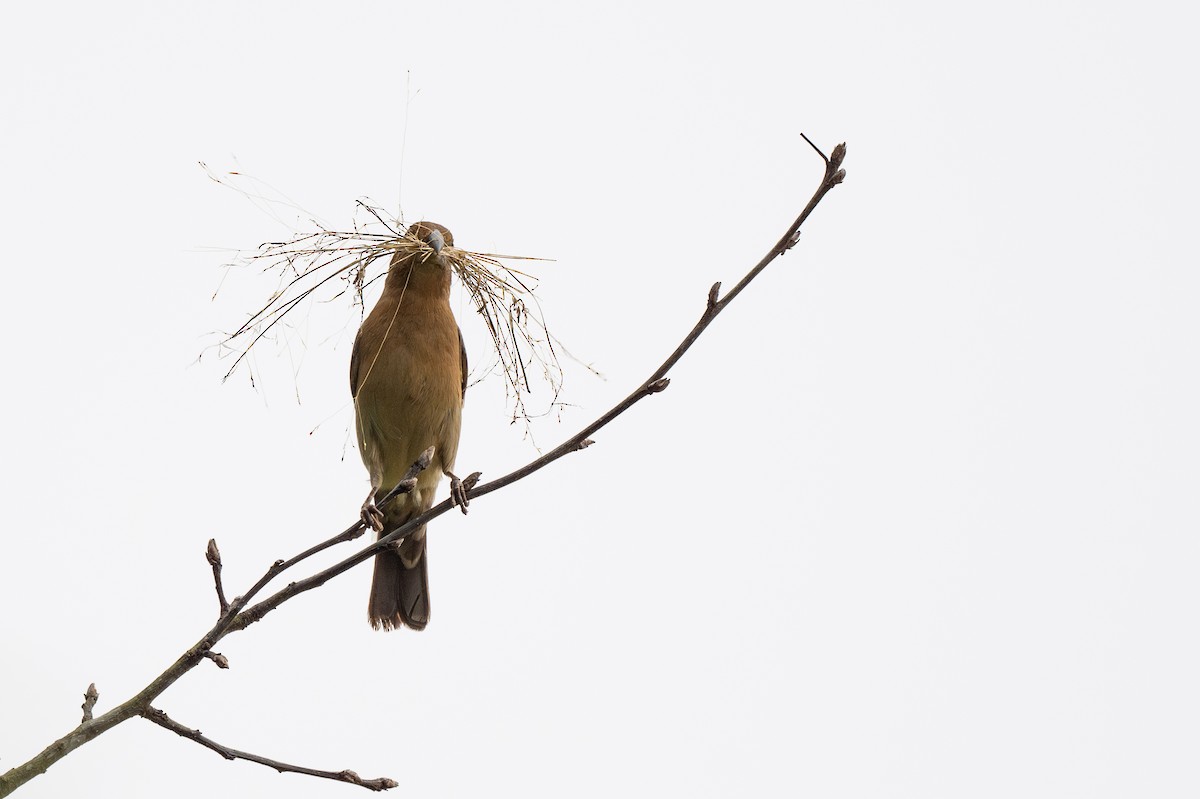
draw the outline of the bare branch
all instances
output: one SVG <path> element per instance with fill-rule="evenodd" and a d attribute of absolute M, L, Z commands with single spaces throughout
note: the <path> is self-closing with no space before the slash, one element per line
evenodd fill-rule
<path fill-rule="evenodd" d="M 363 780 L 352 772 L 322 772 L 289 765 L 223 747 L 176 723 L 150 704 L 176 681 L 207 657 L 222 667 L 223 657 L 211 649 L 230 632 L 243 630 L 292 597 L 312 589 L 394 545 L 400 539 L 456 506 L 449 498 L 378 539 L 374 543 L 329 568 L 292 583 L 250 607 L 249 602 L 279 574 L 311 556 L 340 543 L 361 537 L 365 529 L 360 519 L 335 536 L 287 560 L 277 560 L 247 592 L 226 603 L 220 580 L 220 556 L 212 540 L 207 554 L 223 611 L 212 629 L 136 695 L 94 720 L 91 715 L 96 699 L 93 685 L 85 696 L 83 723 L 27 762 L 0 775 L 0 799 L 49 768 L 67 754 L 129 718 L 140 715 L 164 727 L 192 739 L 229 758 L 247 759 L 285 771 L 314 775 L 382 791 L 396 785 L 389 779 Z M 478 486 L 479 472 L 474 473 L 461 483 L 461 498 L 472 499 L 494 492 L 528 476 L 572 452 L 580 451 L 593 443 L 591 436 L 645 397 L 663 391 L 670 382 L 665 375 L 691 347 L 710 323 L 769 263 L 795 245 L 800 227 L 824 196 L 844 179 L 845 171 L 839 167 L 847 152 L 844 143 L 834 148 L 832 157 L 827 157 L 805 137 L 826 163 L 825 175 L 808 204 L 770 251 L 723 297 L 719 297 L 720 283 L 710 288 L 706 305 L 697 323 L 669 357 L 629 396 L 551 451 L 520 468 L 490 482 Z M 424 453 L 380 505 L 398 495 L 413 490 L 416 476 L 428 466 L 430 453 Z"/>
<path fill-rule="evenodd" d="M 396 787 L 399 783 L 387 777 L 365 780 L 353 771 L 345 770 L 338 772 L 319 770 L 289 764 L 227 747 L 204 736 L 199 730 L 191 729 L 169 718 L 164 711 L 149 706 L 141 715 L 150 721 L 185 738 L 193 741 L 219 754 L 227 760 L 240 759 L 270 767 L 281 773 L 290 772 L 328 779 L 360 786 L 376 792 Z"/>

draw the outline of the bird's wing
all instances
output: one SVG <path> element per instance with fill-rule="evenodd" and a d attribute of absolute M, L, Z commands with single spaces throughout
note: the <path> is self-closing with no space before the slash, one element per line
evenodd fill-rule
<path fill-rule="evenodd" d="M 461 329 L 459 327 L 458 334 L 460 349 L 461 377 L 461 385 L 462 395 L 465 400 L 465 392 L 467 387 L 468 361 Z M 352 357 L 352 375 L 354 372 L 353 359 Z"/>
<path fill-rule="evenodd" d="M 356 338 L 352 350 L 350 362 L 350 385 L 352 398 L 357 397 L 359 385 L 360 351 L 361 329 Z"/>

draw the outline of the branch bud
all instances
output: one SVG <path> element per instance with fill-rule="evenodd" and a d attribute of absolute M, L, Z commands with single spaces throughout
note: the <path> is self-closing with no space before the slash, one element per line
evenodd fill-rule
<path fill-rule="evenodd" d="M 718 301 L 721 282 L 719 281 L 713 284 L 709 291 L 708 296 L 707 305 L 710 310 L 715 307 Z"/>
<path fill-rule="evenodd" d="M 81 723 L 93 720 L 93 710 L 96 703 L 98 701 L 99 695 L 94 683 L 90 683 L 85 693 L 85 701 L 81 707 L 83 714 Z"/>
<path fill-rule="evenodd" d="M 421 470 L 423 470 L 429 466 L 435 451 L 435 447 L 431 446 L 420 455 L 414 465 L 419 465 Z"/>
<path fill-rule="evenodd" d="M 840 167 L 846 155 L 846 145 L 844 142 L 837 145 L 833 150 L 829 159 L 831 164 L 835 168 Z"/>
<path fill-rule="evenodd" d="M 206 557 L 209 564 L 214 567 L 221 567 L 221 558 L 215 539 L 210 539 L 207 546 L 206 553 Z"/>

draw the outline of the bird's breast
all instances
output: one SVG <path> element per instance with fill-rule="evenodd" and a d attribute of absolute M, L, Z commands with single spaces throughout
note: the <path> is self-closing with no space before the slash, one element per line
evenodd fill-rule
<path fill-rule="evenodd" d="M 381 479 L 383 487 L 393 485 L 420 453 L 430 446 L 436 447 L 434 460 L 419 481 L 436 485 L 443 469 L 451 469 L 457 448 L 462 408 L 460 339 L 450 306 L 422 308 L 412 295 L 403 299 L 399 307 L 382 299 L 364 322 L 355 345 L 357 384 L 355 403 L 360 451 L 373 479 Z"/>

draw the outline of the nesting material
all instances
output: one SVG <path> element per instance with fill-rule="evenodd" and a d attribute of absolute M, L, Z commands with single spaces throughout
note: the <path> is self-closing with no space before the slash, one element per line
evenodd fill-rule
<path fill-rule="evenodd" d="M 235 358 L 222 379 L 227 379 L 252 356 L 256 344 L 278 332 L 297 308 L 347 299 L 362 309 L 364 288 L 385 276 L 393 255 L 418 252 L 422 258 L 433 255 L 432 247 L 401 232 L 407 227 L 386 217 L 380 209 L 360 202 L 358 207 L 371 218 L 348 233 L 320 228 L 285 241 L 266 243 L 242 260 L 280 275 L 279 289 L 235 331 L 225 335 L 218 345 L 222 352 Z M 495 360 L 472 372 L 472 383 L 496 371 L 504 375 L 514 421 L 557 410 L 563 375 L 554 340 L 546 326 L 535 293 L 536 279 L 505 262 L 545 260 L 533 258 L 480 253 L 445 245 L 441 253 L 468 294 L 491 339 Z M 549 391 L 547 408 L 531 414 L 526 400 L 540 384 Z M 461 320 L 462 327 L 467 327 L 471 320 Z"/>

